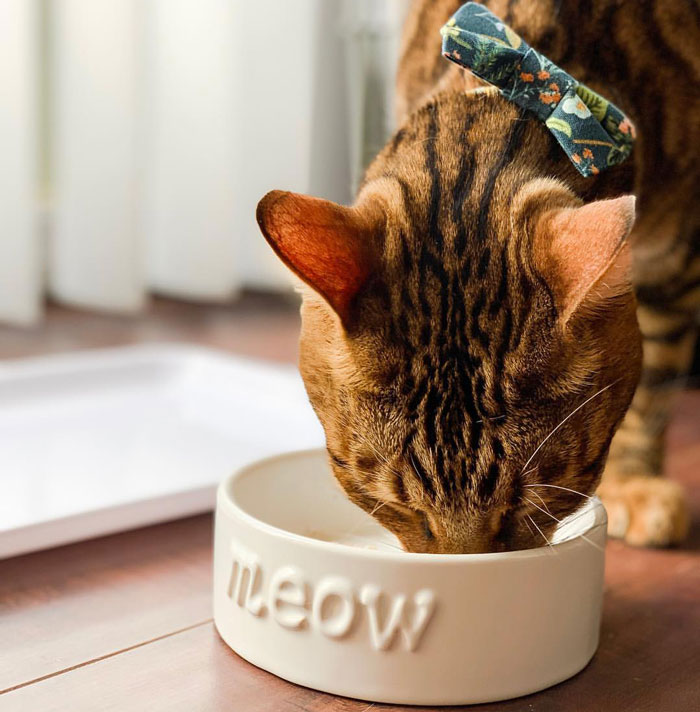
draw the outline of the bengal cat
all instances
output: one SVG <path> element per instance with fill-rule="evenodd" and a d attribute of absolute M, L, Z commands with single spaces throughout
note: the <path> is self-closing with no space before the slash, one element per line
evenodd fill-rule
<path fill-rule="evenodd" d="M 397 535 L 407 550 L 421 552 L 484 552 L 537 547 L 549 540 L 558 520 L 574 512 L 596 488 L 608 508 L 610 533 L 637 545 L 666 545 L 680 541 L 688 528 L 687 512 L 681 488 L 662 477 L 663 439 L 673 387 L 689 366 L 700 299 L 700 214 L 697 187 L 700 176 L 700 10 L 693 0 L 495 0 L 485 3 L 529 43 L 575 77 L 622 108 L 636 123 L 638 138 L 631 160 L 587 179 L 581 176 L 542 123 L 492 90 L 473 91 L 481 82 L 440 56 L 440 28 L 460 5 L 459 0 L 415 0 L 406 22 L 398 83 L 399 129 L 369 168 L 352 208 L 280 190 L 268 194 L 258 205 L 258 220 L 267 241 L 304 284 L 300 367 L 310 399 L 324 427 L 332 470 L 349 497 Z"/>

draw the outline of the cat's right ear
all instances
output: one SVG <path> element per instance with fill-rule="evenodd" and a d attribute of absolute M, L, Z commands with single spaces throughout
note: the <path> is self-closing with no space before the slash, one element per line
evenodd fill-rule
<path fill-rule="evenodd" d="M 279 258 L 303 281 L 323 297 L 347 327 L 351 317 L 351 307 L 354 299 L 373 271 L 372 247 L 377 222 L 372 215 L 356 207 L 345 207 L 329 201 L 284 191 L 271 191 L 259 202 L 256 215 L 262 233 Z"/>
<path fill-rule="evenodd" d="M 545 216 L 543 232 L 546 236 L 545 258 L 541 262 L 543 271 L 552 289 L 564 323 L 582 307 L 603 305 L 612 297 L 631 292 L 631 250 L 627 239 L 635 220 L 635 199 L 631 194 L 614 199 L 600 200 L 577 207 L 554 210 Z"/>
<path fill-rule="evenodd" d="M 563 184 L 550 179 L 536 179 L 526 184 L 515 197 L 513 211 L 526 225 L 526 231 L 531 235 L 532 253 L 536 267 L 549 286 L 562 324 L 567 324 L 572 317 L 587 307 L 597 311 L 616 297 L 632 293 L 631 272 L 631 251 L 628 239 L 635 217 L 635 198 L 630 195 L 596 201 L 584 204 Z"/>

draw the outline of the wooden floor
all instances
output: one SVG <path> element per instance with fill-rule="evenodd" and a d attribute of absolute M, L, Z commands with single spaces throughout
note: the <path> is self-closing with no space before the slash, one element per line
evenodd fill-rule
<path fill-rule="evenodd" d="M 69 351 L 88 348 L 101 348 L 138 343 L 188 342 L 218 348 L 231 352 L 282 361 L 296 361 L 299 324 L 298 308 L 296 296 L 282 297 L 257 293 L 247 293 L 231 305 L 201 305 L 162 299 L 153 299 L 148 310 L 137 317 L 109 316 L 50 306 L 44 323 L 34 328 L 0 328 L 0 359 L 4 359 Z"/>
<path fill-rule="evenodd" d="M 1 712 L 99 711 L 143 711 L 338 712 L 401 709 L 396 707 L 338 698 L 291 685 L 246 663 L 227 648 L 214 631 L 211 619 L 211 518 L 206 515 L 0 561 L 0 708 Z M 590 665 L 576 677 L 549 690 L 513 701 L 468 709 L 516 712 L 670 712 L 700 709 L 700 390 L 682 396 L 671 430 L 670 472 L 689 489 L 695 524 L 690 541 L 681 549 L 666 551 L 634 550 L 615 542 L 608 545 L 605 604 L 600 649 Z M 286 360 L 295 358 L 297 319 L 294 307 L 255 298 L 236 308 L 207 308 L 157 302 L 149 314 L 136 321 L 95 317 L 54 308 L 45 327 L 30 333 L 0 329 L 0 357 L 142 341 L 195 341 L 238 352 Z"/>

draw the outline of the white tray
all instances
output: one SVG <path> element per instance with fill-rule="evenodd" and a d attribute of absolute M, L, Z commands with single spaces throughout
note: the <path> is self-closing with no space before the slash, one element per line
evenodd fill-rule
<path fill-rule="evenodd" d="M 197 347 L 170 345 L 127 348 L 0 362 L 0 558 L 210 510 L 214 508 L 216 484 L 243 464 L 269 454 L 323 445 L 323 433 L 308 402 L 297 369 L 239 358 Z"/>

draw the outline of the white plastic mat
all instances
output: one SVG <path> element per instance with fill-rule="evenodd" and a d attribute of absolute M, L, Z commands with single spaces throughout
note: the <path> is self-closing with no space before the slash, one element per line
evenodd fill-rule
<path fill-rule="evenodd" d="M 0 362 L 0 558 L 211 510 L 217 483 L 238 466 L 265 455 L 323 445 L 323 432 L 309 404 L 296 368 L 234 357 L 199 347 L 169 345 L 133 347 Z"/>

